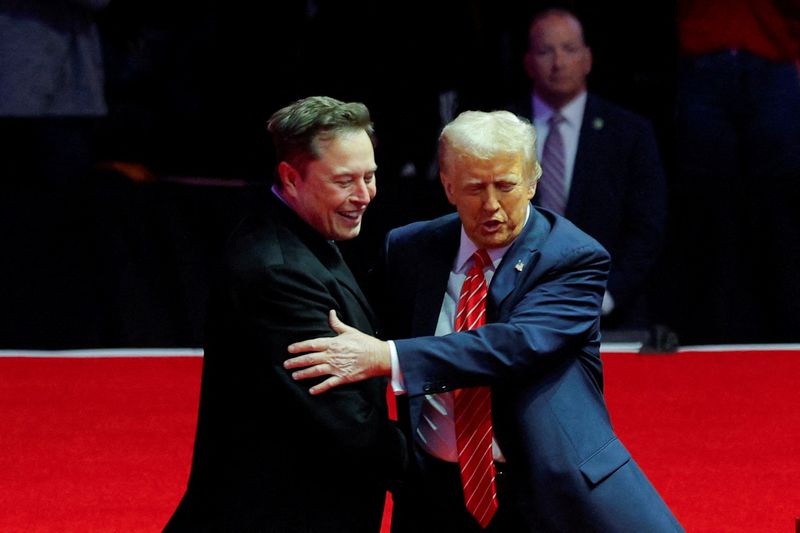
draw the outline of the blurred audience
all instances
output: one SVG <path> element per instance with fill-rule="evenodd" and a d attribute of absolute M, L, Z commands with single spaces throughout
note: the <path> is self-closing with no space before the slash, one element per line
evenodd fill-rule
<path fill-rule="evenodd" d="M 105 7 L 110 0 L 36 0 L 24 1 L 2 0 L 0 8 L 0 109 L 2 140 L 7 155 L 0 160 L 3 176 L 22 183 L 42 182 L 48 185 L 72 184 L 89 176 L 94 162 L 94 131 L 97 117 L 105 117 L 107 110 L 104 92 L 104 77 L 100 38 L 94 18 L 97 12 Z"/>
<path fill-rule="evenodd" d="M 680 290 L 683 312 L 679 317 L 691 343 L 797 341 L 800 330 L 800 279 L 795 272 L 800 261 L 800 127 L 800 0 L 679 0 L 678 13 L 681 64 L 678 79 L 677 123 L 676 228 Z"/>
<path fill-rule="evenodd" d="M 96 286 L 97 245 L 89 192 L 96 154 L 96 130 L 107 113 L 101 43 L 95 17 L 108 4 L 108 0 L 0 0 L 0 144 L 4 148 L 0 162 L 0 222 L 3 228 L 0 247 L 6 254 L 0 265 L 0 298 L 5 302 L 0 320 L 0 337 L 8 347 L 32 346 L 49 348 L 94 345 L 98 340 L 99 309 Z"/>

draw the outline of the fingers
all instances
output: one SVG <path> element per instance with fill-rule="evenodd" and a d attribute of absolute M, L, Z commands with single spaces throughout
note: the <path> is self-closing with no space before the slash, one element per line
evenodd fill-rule
<path fill-rule="evenodd" d="M 309 391 L 312 395 L 316 395 L 321 394 L 328 391 L 333 388 L 346 383 L 343 379 L 337 376 L 333 376 L 322 382 L 317 385 L 310 388 Z"/>
<path fill-rule="evenodd" d="M 300 380 L 312 378 L 324 375 L 332 375 L 333 369 L 328 364 L 316 364 L 316 365 L 294 371 L 291 374 L 293 380 Z"/>
<path fill-rule="evenodd" d="M 328 391 L 347 382 L 344 378 L 332 374 L 335 370 L 332 366 L 324 362 L 321 358 L 308 355 L 298 357 L 289 359 L 284 362 L 284 367 L 288 369 L 297 368 L 302 368 L 291 373 L 292 379 L 297 381 L 327 375 L 331 375 L 328 379 L 310 388 L 309 391 L 312 395 L 317 395 Z"/>
<path fill-rule="evenodd" d="M 284 368 L 289 369 L 308 367 L 312 365 L 318 365 L 324 362 L 323 358 L 315 354 L 311 353 L 285 360 L 283 364 Z M 301 352 L 306 350 L 297 350 Z M 292 351 L 290 345 L 290 352 Z"/>
<path fill-rule="evenodd" d="M 322 352 L 328 349 L 332 338 L 330 336 L 326 338 L 322 338 L 312 339 L 294 343 L 288 346 L 288 353 L 317 352 Z"/>
<path fill-rule="evenodd" d="M 335 310 L 329 310 L 329 324 L 333 331 L 339 334 L 344 333 L 350 331 L 358 331 L 353 328 L 347 325 L 339 319 L 337 314 Z"/>

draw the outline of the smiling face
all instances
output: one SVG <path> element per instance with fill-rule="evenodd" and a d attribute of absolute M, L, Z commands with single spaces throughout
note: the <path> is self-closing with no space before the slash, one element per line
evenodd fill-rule
<path fill-rule="evenodd" d="M 447 172 L 442 172 L 441 177 L 448 200 L 456 207 L 467 236 L 480 248 L 498 248 L 510 244 L 520 233 L 525 222 L 528 205 L 535 192 L 535 182 L 524 177 L 522 154 L 496 156 L 488 160 L 465 156 L 454 158 Z"/>
<path fill-rule="evenodd" d="M 332 240 L 347 240 L 356 237 L 359 233 L 364 212 L 376 193 L 375 173 L 376 167 L 372 142 L 364 129 L 341 133 L 327 140 L 319 140 L 317 145 L 319 158 L 308 162 L 303 176 L 288 162 L 280 162 L 278 170 L 282 183 L 281 195 L 300 217 L 326 238 Z"/>
<path fill-rule="evenodd" d="M 570 15 L 556 12 L 544 15 L 533 22 L 529 31 L 529 49 L 525 56 L 525 67 L 537 94 L 552 107 L 559 109 L 568 103 L 586 89 L 586 80 L 592 65 L 591 51 L 585 44 L 580 23 Z"/>

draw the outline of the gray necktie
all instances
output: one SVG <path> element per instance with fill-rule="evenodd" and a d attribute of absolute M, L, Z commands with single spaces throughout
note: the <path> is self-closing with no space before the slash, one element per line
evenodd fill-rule
<path fill-rule="evenodd" d="M 538 186 L 539 205 L 563 215 L 566 209 L 567 199 L 565 176 L 565 151 L 563 139 L 558 126 L 565 120 L 563 116 L 554 113 L 549 120 L 549 132 L 543 148 L 541 165 L 543 173 Z"/>

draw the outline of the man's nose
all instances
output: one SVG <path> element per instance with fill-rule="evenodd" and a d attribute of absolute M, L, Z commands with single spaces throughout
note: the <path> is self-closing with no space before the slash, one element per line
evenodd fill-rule
<path fill-rule="evenodd" d="M 369 189 L 373 186 L 367 183 L 364 179 L 358 179 L 355 183 L 353 192 L 351 196 L 351 200 L 355 203 L 366 205 L 371 201 L 373 195 Z"/>
<path fill-rule="evenodd" d="M 485 193 L 483 201 L 483 208 L 487 211 L 495 211 L 499 208 L 499 203 L 497 199 L 497 196 L 494 191 L 490 187 Z"/>

